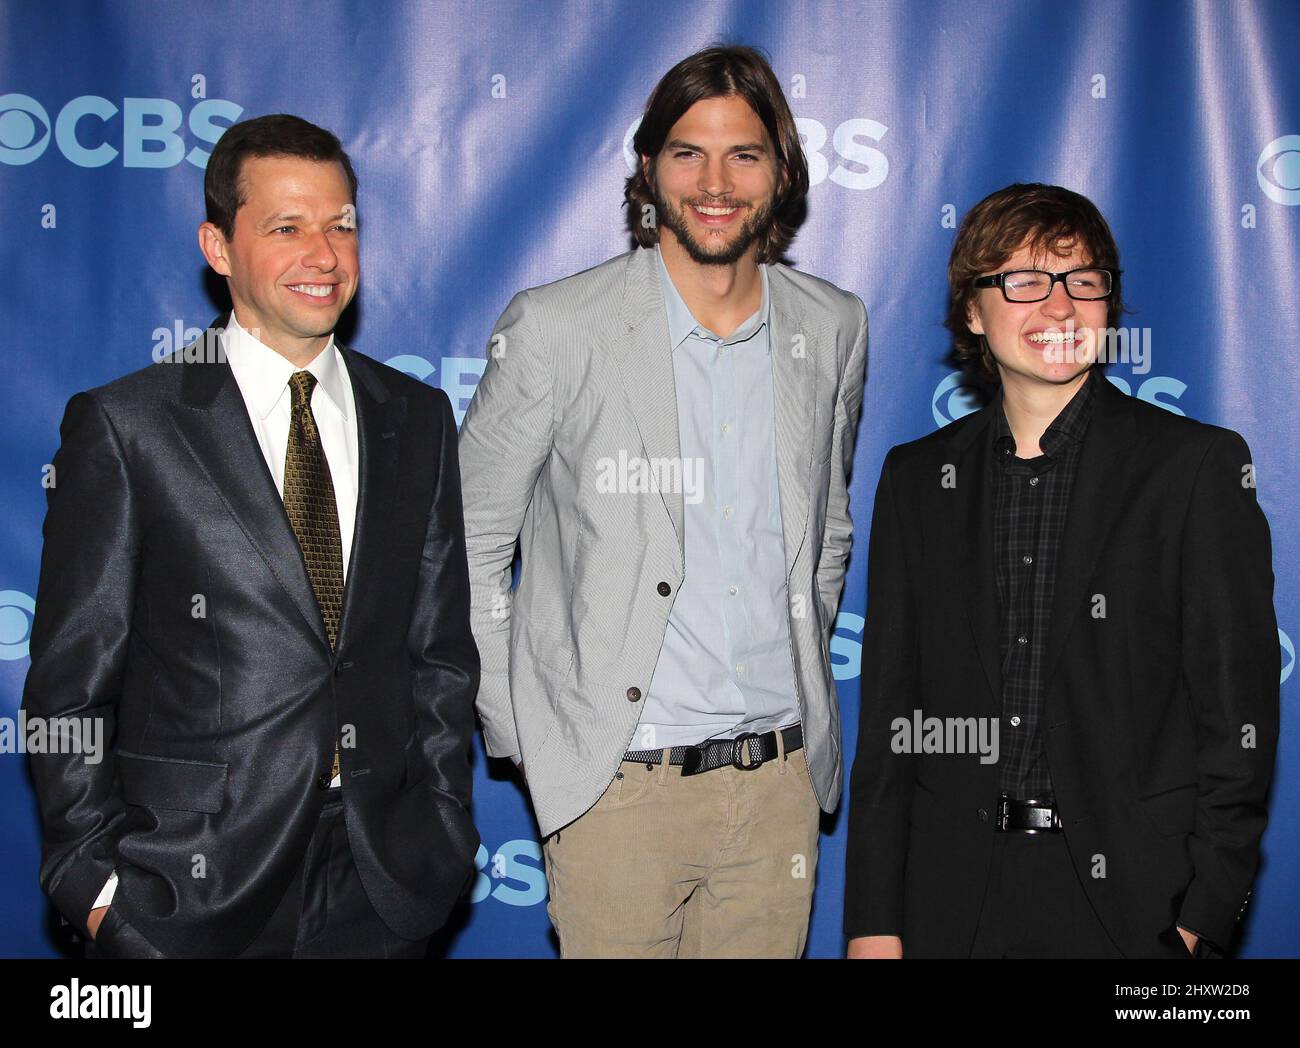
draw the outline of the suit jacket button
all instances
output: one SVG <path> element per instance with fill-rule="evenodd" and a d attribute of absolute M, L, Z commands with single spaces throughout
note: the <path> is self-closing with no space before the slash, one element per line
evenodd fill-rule
<path fill-rule="evenodd" d="M 331 776 L 327 771 L 318 777 L 316 784 L 318 789 L 323 791 L 328 789 L 332 780 Z"/>
<path fill-rule="evenodd" d="M 636 702 L 640 700 L 641 696 L 641 690 L 635 686 L 628 689 L 626 695 L 628 700 L 632 702 Z"/>
<path fill-rule="evenodd" d="M 671 595 L 671 586 L 666 582 L 662 581 L 657 585 L 657 590 L 660 595 L 665 597 Z"/>
<path fill-rule="evenodd" d="M 988 822 L 988 813 L 987 809 L 981 808 L 978 811 L 978 817 L 981 822 Z"/>

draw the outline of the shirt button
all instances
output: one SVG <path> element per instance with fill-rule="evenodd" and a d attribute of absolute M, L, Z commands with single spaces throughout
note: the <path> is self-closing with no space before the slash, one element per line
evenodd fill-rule
<path fill-rule="evenodd" d="M 738 664 L 734 667 L 737 674 L 743 674 L 744 670 L 744 664 Z"/>
<path fill-rule="evenodd" d="M 735 596 L 738 592 L 738 587 L 734 586 L 730 586 L 728 591 L 730 595 Z"/>
<path fill-rule="evenodd" d="M 1033 557 L 1030 555 L 1026 555 L 1022 558 L 1025 565 L 1030 565 L 1033 561 Z"/>
<path fill-rule="evenodd" d="M 627 689 L 626 696 L 629 701 L 634 702 L 640 701 L 641 693 L 640 689 L 634 686 Z"/>
<path fill-rule="evenodd" d="M 1023 634 L 1017 637 L 1017 642 L 1022 645 L 1027 644 L 1029 639 Z"/>
<path fill-rule="evenodd" d="M 1039 482 L 1039 478 L 1036 476 L 1030 478 L 1029 483 L 1031 487 L 1036 487 Z"/>
<path fill-rule="evenodd" d="M 657 586 L 657 592 L 662 596 L 669 596 L 671 593 L 671 587 L 667 582 L 661 581 Z"/>
<path fill-rule="evenodd" d="M 1019 726 L 1021 722 L 1021 718 L 1018 716 L 1012 716 L 1010 719 L 1010 723 L 1013 727 L 1015 726 Z"/>
<path fill-rule="evenodd" d="M 987 809 L 981 808 L 978 811 L 978 817 L 981 822 L 987 822 L 988 818 L 988 813 Z"/>
<path fill-rule="evenodd" d="M 729 518 L 733 515 L 734 511 L 733 506 L 726 506 L 723 511 L 725 517 Z"/>
<path fill-rule="evenodd" d="M 730 432 L 730 424 L 724 423 L 722 427 L 722 433 L 726 434 Z"/>

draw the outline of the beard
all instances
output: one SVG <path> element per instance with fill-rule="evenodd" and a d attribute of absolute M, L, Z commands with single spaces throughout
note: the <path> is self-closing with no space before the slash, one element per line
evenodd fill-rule
<path fill-rule="evenodd" d="M 693 261 L 701 265 L 732 265 L 738 261 L 755 241 L 767 235 L 773 223 L 773 209 L 770 201 L 750 213 L 730 242 L 707 248 L 692 233 L 684 209 L 675 207 L 662 197 L 655 186 L 654 201 L 661 224 L 671 230 Z M 731 207 L 750 207 L 742 201 L 725 200 L 716 202 L 709 201 L 704 206 Z M 702 201 L 687 201 L 686 207 L 693 203 L 705 203 Z"/>

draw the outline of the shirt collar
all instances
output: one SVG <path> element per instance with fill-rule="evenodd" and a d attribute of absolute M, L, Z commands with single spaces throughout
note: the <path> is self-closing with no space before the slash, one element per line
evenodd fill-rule
<path fill-rule="evenodd" d="M 347 403 L 344 391 L 345 373 L 343 364 L 332 334 L 324 349 L 303 369 L 295 368 L 291 362 L 250 333 L 239 324 L 232 309 L 224 335 L 226 357 L 237 376 L 241 391 L 245 391 L 260 419 L 266 419 L 287 390 L 290 377 L 298 370 L 305 370 L 313 374 L 322 390 L 343 418 L 348 419 Z"/>
<path fill-rule="evenodd" d="M 716 340 L 717 336 L 698 322 L 676 288 L 664 262 L 658 244 L 655 249 L 667 313 L 671 349 L 675 351 L 682 342 L 698 329 L 703 337 Z M 758 265 L 762 288 L 762 298 L 759 308 L 728 337 L 720 340 L 722 345 L 730 345 L 750 339 L 769 322 L 770 298 L 767 270 L 765 265 Z"/>
<path fill-rule="evenodd" d="M 1067 404 L 1049 425 L 1040 441 L 1040 447 L 1045 454 L 1054 455 L 1062 450 L 1067 440 L 1079 445 L 1084 439 L 1091 416 L 1096 394 L 1096 383 L 1102 381 L 1097 368 L 1093 367 L 1084 383 Z M 1014 450 L 1014 439 L 1005 415 L 1003 391 L 999 388 L 996 400 L 996 410 L 994 416 L 994 437 L 995 447 L 1002 448 L 1008 441 Z"/>

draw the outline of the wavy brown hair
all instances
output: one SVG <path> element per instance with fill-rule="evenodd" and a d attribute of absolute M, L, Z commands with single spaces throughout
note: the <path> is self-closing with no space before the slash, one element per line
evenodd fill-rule
<path fill-rule="evenodd" d="M 1114 270 L 1112 292 L 1107 301 L 1109 326 L 1114 328 L 1125 309 L 1121 292 L 1118 248 L 1106 220 L 1092 202 L 1080 194 L 1058 186 L 1030 183 L 1012 184 L 985 197 L 965 215 L 954 242 L 948 267 L 950 303 L 945 325 L 953 335 L 955 358 L 979 377 L 996 384 L 1000 379 L 995 362 L 984 338 L 976 335 L 968 327 L 970 310 L 978 290 L 971 285 L 974 278 L 1000 270 L 1023 245 L 1036 252 L 1068 255 L 1078 243 L 1083 245 L 1092 266 Z"/>
<path fill-rule="evenodd" d="M 656 158 L 664 147 L 671 127 L 697 102 L 711 98 L 737 96 L 745 100 L 762 122 L 775 148 L 778 171 L 778 184 L 772 207 L 772 220 L 767 233 L 758 240 L 757 261 L 764 264 L 781 260 L 793 239 L 802 220 L 809 183 L 807 166 L 795 121 L 778 81 L 766 57 L 758 49 L 737 45 L 711 47 L 686 57 L 666 73 L 651 94 L 632 144 L 638 158 Z M 646 175 L 645 165 L 638 163 L 637 171 L 625 181 L 625 204 L 629 231 L 642 247 L 652 247 L 659 239 L 658 222 L 647 228 L 639 221 L 644 208 L 656 204 L 652 175 Z"/>

